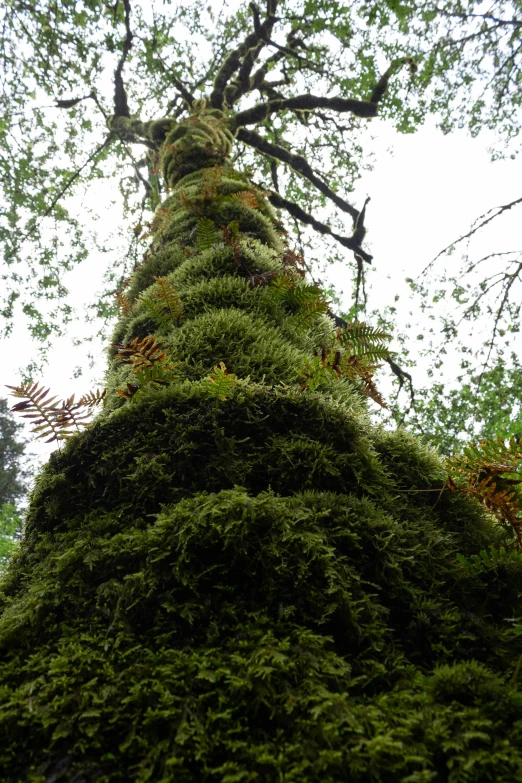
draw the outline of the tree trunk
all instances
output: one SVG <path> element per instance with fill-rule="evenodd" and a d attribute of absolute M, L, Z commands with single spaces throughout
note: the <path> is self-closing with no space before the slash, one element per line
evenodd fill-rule
<path fill-rule="evenodd" d="M 284 242 L 284 233 L 263 194 L 229 164 L 232 138 L 222 112 L 199 106 L 187 121 L 151 124 L 149 134 L 164 137 L 160 162 L 171 192 L 153 220 L 153 244 L 133 276 L 113 343 L 106 407 L 91 427 L 55 452 L 37 480 L 28 516 L 25 540 L 3 583 L 0 739 L 1 781 L 108 783 L 128 781 L 251 781 L 427 783 L 431 781 L 516 781 L 522 776 L 520 698 L 509 684 L 520 653 L 520 640 L 500 636 L 519 599 L 522 569 L 515 559 L 493 568 L 466 565 L 463 559 L 495 543 L 500 534 L 480 507 L 442 489 L 445 476 L 437 456 L 403 431 L 388 434 L 370 423 L 360 383 L 331 375 L 315 390 L 305 387 L 298 368 L 332 338 L 333 322 L 327 314 L 301 306 L 310 292 Z"/>

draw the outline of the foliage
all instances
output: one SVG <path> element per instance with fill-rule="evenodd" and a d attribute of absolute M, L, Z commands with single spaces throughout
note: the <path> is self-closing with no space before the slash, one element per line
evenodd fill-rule
<path fill-rule="evenodd" d="M 14 505 L 7 503 L 3 503 L 0 507 L 0 574 L 5 571 L 10 558 L 18 546 L 18 540 L 21 529 L 21 520 Z"/>
<path fill-rule="evenodd" d="M 517 537 L 518 546 L 522 546 L 522 494 L 520 486 L 522 482 L 522 449 L 515 438 L 511 438 L 507 444 L 503 439 L 499 438 L 494 441 L 481 441 L 477 444 L 468 444 L 464 449 L 463 454 L 451 457 L 447 462 L 449 471 L 448 486 L 452 491 L 464 493 L 479 500 L 502 522 L 509 524 Z"/>
<path fill-rule="evenodd" d="M 136 401 L 145 393 L 171 383 L 174 377 L 172 373 L 172 366 L 169 362 L 166 350 L 163 349 L 163 344 L 157 340 L 155 336 L 149 336 L 144 338 L 134 338 L 129 345 L 113 345 L 119 351 L 114 356 L 115 360 L 120 359 L 123 365 L 129 365 L 133 373 L 133 383 L 128 382 L 125 389 L 116 389 L 117 393 L 123 398 Z M 170 295 L 171 287 L 165 287 L 165 291 Z"/>
<path fill-rule="evenodd" d="M 104 402 L 105 392 L 98 390 L 83 396 L 76 402 L 74 395 L 58 403 L 56 396 L 48 398 L 49 390 L 36 383 L 29 382 L 14 386 L 6 385 L 13 390 L 10 394 L 16 398 L 22 398 L 24 401 L 16 404 L 10 409 L 25 418 L 31 420 L 32 426 L 31 431 L 36 434 L 36 438 L 47 438 L 46 443 L 68 439 L 82 427 L 89 426 L 91 419 L 91 408 Z"/>
<path fill-rule="evenodd" d="M 226 400 L 231 389 L 236 385 L 237 381 L 236 375 L 232 373 L 228 373 L 226 366 L 222 361 L 219 365 L 215 365 L 212 372 L 204 381 L 209 394 L 219 400 Z"/>
<path fill-rule="evenodd" d="M 7 400 L 0 398 L 0 504 L 15 504 L 26 491 L 27 471 L 23 469 L 22 462 L 26 443 L 18 437 L 21 425 L 16 423 L 9 413 Z"/>
<path fill-rule="evenodd" d="M 199 4 L 160 7 L 150 21 L 126 0 L 121 5 L 54 9 L 50 20 L 61 34 L 58 76 L 50 67 L 44 89 L 84 86 L 79 41 L 98 44 L 84 56 L 95 92 L 102 81 L 102 43 L 115 58 L 110 103 L 101 92 L 84 99 L 107 109 L 103 124 L 112 150 L 139 144 L 148 152 L 136 175 L 154 204 L 165 186 L 169 192 L 150 224 L 150 246 L 134 269 L 112 343 L 103 408 L 93 423 L 54 452 L 35 483 L 20 549 L 8 568 L 0 590 L 0 764 L 5 783 L 92 780 L 98 783 L 270 780 L 335 783 L 341 780 L 416 783 L 456 780 L 509 783 L 520 778 L 522 706 L 517 680 L 522 652 L 521 619 L 522 566 L 516 557 L 478 572 L 457 559 L 509 547 L 509 534 L 473 496 L 501 496 L 504 472 L 492 473 L 493 495 L 479 477 L 462 491 L 439 491 L 448 471 L 435 453 L 404 431 L 388 432 L 372 425 L 361 389 L 379 401 L 372 374 L 377 361 L 387 356 L 385 330 L 358 323 L 339 325 L 324 297 L 299 274 L 300 254 L 290 255 L 277 208 L 330 237 L 354 254 L 358 272 L 371 257 L 364 248 L 364 214 L 345 200 L 344 141 L 385 102 L 402 123 L 401 81 L 423 71 L 398 37 L 380 73 L 373 47 L 354 49 L 376 30 L 407 32 L 409 7 L 392 2 L 355 8 L 354 18 L 334 2 L 297 8 L 270 0 L 263 12 L 253 3 L 211 29 L 212 67 L 203 71 L 191 51 L 195 32 L 207 35 L 209 10 Z M 183 318 L 165 318 L 160 339 L 148 333 L 152 313 L 141 297 L 163 278 L 183 305 Z M 13 389 L 43 429 L 56 427 L 65 409 L 35 383 Z M 22 10 L 33 22 L 26 71 L 40 87 L 51 36 L 43 33 L 39 6 Z M 352 234 L 320 222 L 314 213 L 325 197 L 353 220 Z M 253 172 L 238 171 L 245 154 L 261 156 L 256 177 L 271 177 L 274 190 L 252 184 Z M 328 135 L 335 156 L 323 177 L 317 174 L 321 140 Z M 316 372 L 302 369 L 314 356 L 325 381 L 309 393 Z M 289 144 L 290 132 L 303 126 L 306 140 Z M 493 471 L 490 451 L 472 464 Z M 212 221 L 223 239 L 209 244 L 210 224 L 201 221 Z M 82 27 L 78 39 L 65 36 L 75 24 Z M 313 94 L 313 84 L 329 89 L 329 96 Z M 471 462 L 456 465 L 463 477 Z"/>
<path fill-rule="evenodd" d="M 125 142 L 132 137 L 131 120 L 154 113 L 155 117 L 180 116 L 187 101 L 211 94 L 216 64 L 224 61 L 226 52 L 242 52 L 241 43 L 252 30 L 252 13 L 242 6 L 218 16 L 214 8 L 199 2 L 177 7 L 166 4 L 150 17 L 140 4 L 89 4 L 81 9 L 49 3 L 22 6 L 15 0 L 8 0 L 2 8 L 3 32 L 2 63 L 4 83 L 0 145 L 6 152 L 0 171 L 3 195 L 0 238 L 9 272 L 2 311 L 8 325 L 18 304 L 32 322 L 34 336 L 44 339 L 61 325 L 47 315 L 46 300 L 67 320 L 71 316 L 62 271 L 84 260 L 89 237 L 65 199 L 73 187 L 114 175 L 111 160 L 128 168 L 120 185 L 130 226 L 146 223 L 139 187 L 153 206 L 161 195 L 155 151 L 140 159 Z M 227 104 L 245 112 L 253 88 L 270 101 L 291 99 L 293 81 L 299 77 L 301 93 L 337 96 L 344 100 L 366 100 L 378 83 L 382 93 L 381 116 L 392 120 L 400 131 L 414 131 L 428 114 L 437 114 L 445 131 L 467 124 L 474 134 L 484 127 L 498 128 L 506 138 L 518 135 L 517 113 L 520 108 L 518 30 L 517 12 L 505 0 L 494 0 L 485 12 L 478 0 L 463 4 L 459 0 L 383 3 L 341 8 L 331 0 L 317 6 L 282 2 L 250 57 L 259 63 L 248 84 L 246 64 L 241 72 L 229 60 L 221 78 L 231 75 Z M 240 144 L 239 157 L 251 166 L 254 162 L 249 150 L 254 150 L 260 179 L 315 214 L 332 193 L 342 218 L 344 192 L 349 192 L 364 164 L 361 122 L 356 118 L 341 119 L 328 109 L 296 110 L 291 104 L 287 110 L 264 117 L 256 148 Z M 125 76 L 125 93 L 120 88 L 116 108 L 109 76 L 117 71 Z M 323 191 L 315 192 L 314 167 L 323 171 Z M 115 114 L 122 119 L 107 134 L 107 121 Z M 136 245 L 133 239 L 127 266 L 135 261 Z M 379 82 L 381 62 L 390 66 Z M 110 278 L 119 276 L 111 260 Z M 341 258 L 333 244 L 328 255 Z M 328 155 L 324 155 L 324 138 L 328 138 Z M 270 144 L 275 157 L 264 155 Z M 100 299 L 100 313 L 107 307 Z"/>
<path fill-rule="evenodd" d="M 334 335 L 333 346 L 329 351 L 326 345 L 322 346 L 321 353 L 314 351 L 313 359 L 305 361 L 304 367 L 299 369 L 299 373 L 305 377 L 300 386 L 313 390 L 320 386 L 322 381 L 333 375 L 339 378 L 345 378 L 358 381 L 365 395 L 375 401 L 383 408 L 387 407 L 373 380 L 373 376 L 378 366 L 374 363 L 380 359 L 387 359 L 390 354 L 385 342 L 390 339 L 388 334 L 382 330 L 362 323 L 352 323 L 338 329 Z"/>
<path fill-rule="evenodd" d="M 454 379 L 459 385 L 453 388 L 449 383 L 434 381 L 430 386 L 415 390 L 415 404 L 405 417 L 402 406 L 396 408 L 396 419 L 405 421 L 409 429 L 435 445 L 448 456 L 460 451 L 467 442 L 500 438 L 508 440 L 513 436 L 520 437 L 522 433 L 522 369 L 517 355 L 513 352 L 510 357 L 500 357 L 489 370 L 473 372 L 466 378 L 467 367 Z"/>
<path fill-rule="evenodd" d="M 146 311 L 154 323 L 159 327 L 165 329 L 172 323 L 177 324 L 181 321 L 183 314 L 183 307 L 178 293 L 175 288 L 166 277 L 155 277 L 155 285 L 153 289 L 140 297 L 140 300 L 145 306 Z"/>

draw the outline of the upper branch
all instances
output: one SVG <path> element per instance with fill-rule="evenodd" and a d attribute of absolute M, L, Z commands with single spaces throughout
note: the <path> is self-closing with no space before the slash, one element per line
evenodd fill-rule
<path fill-rule="evenodd" d="M 328 226 L 317 220 L 298 205 L 284 198 L 279 194 L 272 191 L 265 191 L 268 195 L 268 200 L 277 208 L 283 208 L 300 221 L 310 225 L 321 234 L 330 235 L 345 247 L 351 250 L 358 256 L 368 263 L 372 261 L 373 257 L 364 251 L 352 237 L 345 237 L 336 233 Z"/>
<path fill-rule="evenodd" d="M 359 211 L 329 188 L 313 171 L 306 159 L 299 155 L 294 154 L 283 148 L 268 141 L 254 131 L 240 128 L 237 134 L 237 138 L 262 153 L 272 158 L 276 158 L 286 163 L 295 171 L 299 173 L 311 182 L 322 193 L 326 196 L 345 212 L 350 214 L 355 223 L 359 217 Z"/>
<path fill-rule="evenodd" d="M 130 0 L 123 0 L 124 4 L 125 21 L 126 35 L 123 44 L 123 50 L 114 75 L 114 84 L 115 88 L 114 95 L 114 114 L 118 117 L 130 117 L 130 112 L 122 76 L 123 68 L 132 46 L 133 36 L 130 26 Z"/>
<path fill-rule="evenodd" d="M 286 110 L 309 111 L 319 108 L 325 108 L 340 112 L 351 112 L 357 116 L 367 118 L 377 116 L 377 105 L 370 101 L 364 101 L 337 97 L 331 98 L 306 94 L 289 98 L 283 98 L 271 100 L 266 103 L 257 105 L 238 113 L 231 120 L 232 131 L 243 126 L 260 123 L 264 121 L 273 113 Z"/>
<path fill-rule="evenodd" d="M 405 64 L 409 64 L 410 68 L 416 67 L 412 58 L 401 58 L 394 61 L 380 79 L 373 90 L 369 100 L 361 100 L 338 97 L 331 97 L 315 96 L 308 94 L 287 98 L 278 98 L 255 106 L 238 113 L 231 121 L 231 130 L 244 126 L 261 122 L 267 119 L 271 114 L 285 110 L 304 111 L 312 111 L 316 109 L 328 109 L 338 112 L 350 112 L 357 116 L 364 118 L 369 118 L 377 116 L 377 106 L 383 97 L 387 89 L 390 77 L 401 67 Z"/>
<path fill-rule="evenodd" d="M 250 50 L 245 57 L 237 77 L 225 90 L 225 98 L 229 107 L 235 103 L 246 93 L 256 89 L 263 91 L 264 81 L 271 65 L 280 61 L 290 55 L 297 59 L 300 64 L 305 64 L 310 68 L 315 68 L 314 64 L 302 57 L 297 51 L 298 47 L 306 48 L 304 42 L 296 36 L 296 31 L 292 30 L 287 34 L 287 46 L 278 45 L 271 39 L 262 41 L 259 46 Z M 252 76 L 252 71 L 261 50 L 265 45 L 277 47 L 278 51 L 267 59 Z"/>
<path fill-rule="evenodd" d="M 260 21 L 259 9 L 253 2 L 249 4 L 254 18 L 254 29 L 237 48 L 228 54 L 216 75 L 213 85 L 213 90 L 210 97 L 210 103 L 213 108 L 222 109 L 225 98 L 225 92 L 230 79 L 234 73 L 240 69 L 245 61 L 245 72 L 242 77 L 245 78 L 245 73 L 249 73 L 259 53 L 269 40 L 274 24 L 279 20 L 275 15 L 278 0 L 267 0 L 267 15 L 264 21 Z"/>

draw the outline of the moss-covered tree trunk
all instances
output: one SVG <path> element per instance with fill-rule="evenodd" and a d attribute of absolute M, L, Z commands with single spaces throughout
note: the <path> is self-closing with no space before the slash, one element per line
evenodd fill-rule
<path fill-rule="evenodd" d="M 151 247 L 132 279 L 113 342 L 106 407 L 91 427 L 57 451 L 39 477 L 30 508 L 25 541 L 3 584 L 1 627 L 0 779 L 5 783 L 113 783 L 127 781 L 237 781 L 430 783 L 434 781 L 516 781 L 522 778 L 522 703 L 512 679 L 520 651 L 520 639 L 504 639 L 505 619 L 518 611 L 522 569 L 516 560 L 474 570 L 457 561 L 494 543 L 498 534 L 480 509 L 463 497 L 439 492 L 444 477 L 437 457 L 404 432 L 386 433 L 370 425 L 359 383 L 330 374 L 316 390 L 304 387 L 298 368 L 332 338 L 333 322 L 326 313 L 308 320 L 297 293 L 306 286 L 284 244 L 284 234 L 263 194 L 229 164 L 232 137 L 223 114 L 199 104 L 187 120 L 151 124 L 148 134 L 161 140 L 161 164 L 171 193 L 155 215 Z M 137 341 L 153 334 L 167 354 L 151 370 L 136 371 Z M 290 281 L 295 296 L 282 296 L 275 279 Z"/>

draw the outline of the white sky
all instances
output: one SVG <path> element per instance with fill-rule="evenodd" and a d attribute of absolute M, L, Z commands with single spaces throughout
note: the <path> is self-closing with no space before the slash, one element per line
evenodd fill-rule
<path fill-rule="evenodd" d="M 389 129 L 384 122 L 375 121 L 371 131 L 379 137 L 375 143 L 376 156 L 374 170 L 364 175 L 352 200 L 358 206 L 367 194 L 372 197 L 367 212 L 368 246 L 374 256 L 375 272 L 370 275 L 370 310 L 392 303 L 397 293 L 404 315 L 402 323 L 408 320 L 408 312 L 418 310 L 418 302 L 411 298 L 405 277 L 416 277 L 438 252 L 468 230 L 472 221 L 492 207 L 512 201 L 522 195 L 522 158 L 491 163 L 487 148 L 493 139 L 485 134 L 473 140 L 464 131 L 445 136 L 433 127 L 424 127 L 414 135 L 402 136 Z M 40 381 L 61 399 L 74 393 L 78 396 L 99 386 L 104 364 L 102 343 L 72 347 L 70 337 L 58 340 Z M 479 255 L 498 250 L 512 250 L 521 247 L 522 208 L 517 207 L 480 233 L 472 248 Z M 0 396 L 8 396 L 4 384 L 14 385 L 20 382 L 19 369 L 35 351 L 23 326 L 18 325 L 9 339 L 0 341 Z M 70 331 L 81 334 L 83 328 L 81 310 L 82 304 L 90 302 L 101 285 L 102 270 L 108 263 L 107 256 L 93 255 L 70 275 L 69 283 L 79 307 L 79 318 Z M 332 271 L 338 287 L 349 294 L 351 276 L 345 269 L 337 267 Z M 32 441 L 30 450 L 44 457 L 57 445 Z M 88 370 L 87 350 L 100 355 L 101 361 L 95 370 Z M 439 270 L 446 262 L 454 266 L 460 262 L 460 252 L 447 259 L 439 259 Z M 109 237 L 117 217 L 108 211 L 105 229 Z M 82 366 L 84 374 L 75 380 L 73 373 L 76 366 Z"/>

